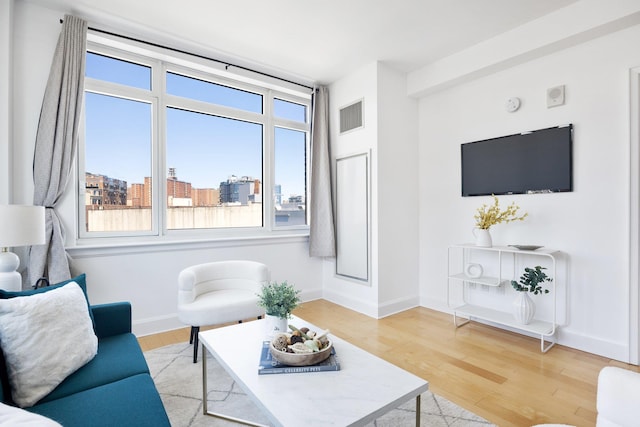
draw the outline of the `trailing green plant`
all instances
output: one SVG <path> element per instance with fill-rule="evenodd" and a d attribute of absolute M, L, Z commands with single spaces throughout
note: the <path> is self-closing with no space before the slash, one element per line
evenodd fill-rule
<path fill-rule="evenodd" d="M 520 278 L 519 282 L 512 280 L 511 282 L 512 286 L 516 291 L 523 292 L 530 292 L 536 295 L 544 293 L 549 293 L 549 289 L 543 289 L 542 284 L 545 282 L 553 282 L 552 278 L 548 277 L 544 271 L 541 271 L 547 269 L 538 265 L 533 268 L 526 267 L 523 274 Z"/>
<path fill-rule="evenodd" d="M 276 316 L 282 318 L 291 318 L 291 312 L 297 307 L 300 300 L 298 295 L 300 291 L 296 290 L 294 286 L 285 281 L 280 283 L 274 282 L 262 286 L 261 292 L 258 294 L 259 300 L 258 305 L 264 308 L 267 315 Z"/>

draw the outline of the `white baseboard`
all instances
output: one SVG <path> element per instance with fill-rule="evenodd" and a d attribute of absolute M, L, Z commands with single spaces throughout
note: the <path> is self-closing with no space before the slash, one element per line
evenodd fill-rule
<path fill-rule="evenodd" d="M 382 318 L 419 306 L 419 299 L 416 295 L 415 297 L 410 297 L 399 299 L 394 300 L 381 304 L 378 308 L 378 318 Z"/>
<path fill-rule="evenodd" d="M 170 315 L 134 320 L 132 322 L 132 332 L 138 337 L 164 332 L 186 327 L 187 325 L 183 324 L 178 318 L 177 314 L 174 313 Z"/>
<path fill-rule="evenodd" d="M 401 312 L 420 305 L 418 297 L 410 297 L 394 300 L 378 305 L 368 303 L 349 295 L 342 294 L 338 292 L 325 290 L 322 298 L 347 308 L 377 319 Z"/>
<path fill-rule="evenodd" d="M 557 330 L 558 343 L 568 347 L 609 358 L 626 363 L 632 363 L 630 359 L 630 349 L 628 344 L 617 342 L 609 341 L 573 332 L 562 327 Z"/>
<path fill-rule="evenodd" d="M 321 289 L 317 289 L 319 290 L 306 290 L 301 292 L 300 294 L 300 298 L 302 302 L 303 303 L 309 301 L 311 301 L 324 298 L 323 297 L 323 293 Z"/>
<path fill-rule="evenodd" d="M 349 295 L 342 294 L 331 290 L 325 290 L 322 297 L 326 300 L 342 306 L 373 318 L 378 318 L 378 309 L 377 305 L 370 304 L 357 299 Z"/>

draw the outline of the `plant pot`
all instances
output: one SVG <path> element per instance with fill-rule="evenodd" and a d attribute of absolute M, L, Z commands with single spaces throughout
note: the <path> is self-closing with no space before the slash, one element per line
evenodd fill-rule
<path fill-rule="evenodd" d="M 280 333 L 284 333 L 288 331 L 288 319 L 266 314 L 265 316 L 266 332 L 266 336 L 271 339 Z"/>
<path fill-rule="evenodd" d="M 492 239 L 490 233 L 488 229 L 473 228 L 472 232 L 476 240 L 475 244 L 479 247 L 492 247 Z"/>
<path fill-rule="evenodd" d="M 534 302 L 531 298 L 526 291 L 520 291 L 513 303 L 513 312 L 515 320 L 519 323 L 525 325 L 530 323 L 534 316 L 536 307 Z"/>

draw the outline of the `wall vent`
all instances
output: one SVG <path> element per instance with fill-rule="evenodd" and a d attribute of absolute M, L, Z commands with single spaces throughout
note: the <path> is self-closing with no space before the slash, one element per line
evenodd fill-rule
<path fill-rule="evenodd" d="M 363 127 L 363 112 L 362 108 L 363 100 L 358 101 L 340 109 L 340 134 Z"/>

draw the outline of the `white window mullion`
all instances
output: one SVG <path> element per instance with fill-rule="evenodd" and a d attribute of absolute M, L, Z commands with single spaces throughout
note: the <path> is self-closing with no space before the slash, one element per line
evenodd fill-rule
<path fill-rule="evenodd" d="M 153 169 L 152 187 L 153 197 L 153 207 L 154 229 L 159 236 L 166 235 L 166 172 L 163 167 L 166 162 L 165 140 L 166 138 L 165 125 L 166 121 L 164 93 L 165 93 L 165 82 L 164 73 L 165 67 L 163 63 L 159 62 L 153 67 L 152 80 L 152 91 L 156 100 L 155 106 L 153 128 L 154 132 L 153 141 L 153 157 L 152 161 Z"/>
<path fill-rule="evenodd" d="M 275 227 L 275 217 L 274 213 L 275 205 L 274 199 L 275 183 L 274 185 L 275 177 L 274 169 L 275 159 L 275 136 L 273 120 L 273 92 L 269 90 L 264 99 L 264 111 L 266 119 L 266 124 L 264 129 L 263 158 L 263 171 L 264 176 L 263 191 L 263 223 L 266 230 L 271 232 Z"/>
<path fill-rule="evenodd" d="M 211 115 L 228 118 L 258 123 L 265 125 L 266 124 L 265 115 L 251 112 L 238 110 L 228 107 L 210 104 L 205 102 L 189 99 L 179 97 L 166 94 L 163 94 L 165 106 L 168 106 Z"/>
<path fill-rule="evenodd" d="M 76 165 L 76 184 L 75 188 L 77 196 L 75 199 L 75 209 L 77 221 L 74 227 L 77 239 L 84 238 L 87 234 L 85 226 L 87 220 L 86 211 L 83 207 L 85 206 L 86 191 L 85 162 L 85 115 L 83 111 L 82 119 L 80 123 L 79 136 L 79 140 Z M 83 108 L 86 105 L 83 98 Z M 83 97 L 86 96 L 86 90 L 83 94 Z"/>

